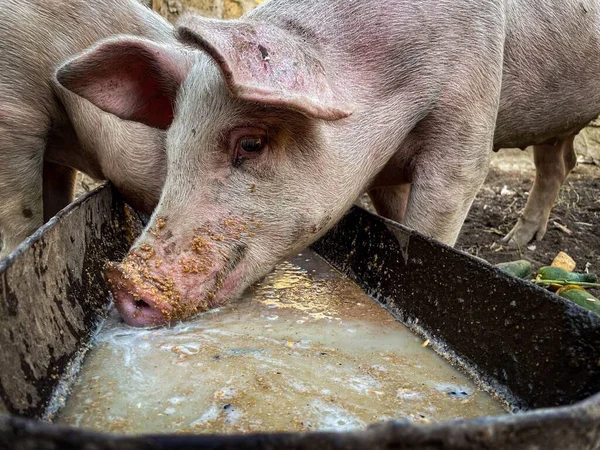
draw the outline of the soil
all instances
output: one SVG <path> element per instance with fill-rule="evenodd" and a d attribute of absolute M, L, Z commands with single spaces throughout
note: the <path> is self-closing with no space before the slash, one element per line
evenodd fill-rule
<path fill-rule="evenodd" d="M 546 234 L 541 241 L 535 241 L 522 248 L 509 248 L 500 241 L 513 227 L 526 203 L 535 175 L 535 171 L 531 152 L 511 149 L 501 151 L 493 156 L 491 169 L 484 185 L 478 194 L 469 213 L 455 247 L 493 263 L 522 259 L 530 260 L 535 267 L 550 264 L 559 251 L 564 251 L 576 261 L 578 271 L 600 272 L 600 167 L 589 164 L 578 164 L 563 185 L 550 217 Z"/>
<path fill-rule="evenodd" d="M 457 241 L 455 248 L 477 256 L 493 264 L 521 259 L 529 260 L 535 269 L 545 265 L 550 265 L 558 252 L 563 251 L 573 258 L 577 264 L 576 271 L 588 271 L 600 274 L 600 167 L 592 164 L 579 163 L 566 180 L 551 213 L 546 234 L 541 241 L 534 241 L 522 248 L 512 248 L 501 242 L 502 238 L 512 229 L 526 203 L 535 175 L 532 150 L 504 149 L 497 153 L 493 154 L 489 173 L 470 210 Z M 360 199 L 361 206 L 373 211 L 367 196 Z"/>

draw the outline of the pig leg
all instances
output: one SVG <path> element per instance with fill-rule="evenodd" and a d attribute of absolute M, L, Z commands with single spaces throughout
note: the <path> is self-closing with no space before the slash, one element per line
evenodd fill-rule
<path fill-rule="evenodd" d="M 410 183 L 406 183 L 394 186 L 376 187 L 369 190 L 368 194 L 378 214 L 385 217 L 400 223 L 403 221 L 407 206 L 411 187 Z"/>
<path fill-rule="evenodd" d="M 43 223 L 42 188 L 42 166 L 45 143 L 44 139 L 25 130 L 17 130 L 0 125 L 0 259 L 6 256 L 38 227 Z"/>
<path fill-rule="evenodd" d="M 413 138 L 417 158 L 413 173 L 412 183 L 404 220 L 405 225 L 449 245 L 454 245 L 466 216 L 478 191 L 485 180 L 489 167 L 489 161 L 492 145 L 493 133 L 489 124 L 485 128 L 488 132 L 474 130 L 475 135 L 469 139 L 462 137 L 457 133 L 453 133 L 456 137 L 443 143 L 438 136 L 430 139 L 417 135 Z M 487 142 L 480 140 L 487 134 Z M 416 139 L 422 142 L 415 143 Z M 456 138 L 456 143 L 452 143 Z"/>
<path fill-rule="evenodd" d="M 557 197 L 561 187 L 570 172 L 576 165 L 576 157 L 573 146 L 574 135 L 553 144 L 534 146 L 534 161 L 536 169 L 536 177 L 523 213 L 512 230 L 503 238 L 503 242 L 509 242 L 518 245 L 525 245 L 534 239 L 541 240 L 546 232 L 548 219 L 553 205 Z"/>
<path fill-rule="evenodd" d="M 43 208 L 44 222 L 47 221 L 72 201 L 74 197 L 75 185 L 77 172 L 75 169 L 45 161 L 43 169 Z"/>

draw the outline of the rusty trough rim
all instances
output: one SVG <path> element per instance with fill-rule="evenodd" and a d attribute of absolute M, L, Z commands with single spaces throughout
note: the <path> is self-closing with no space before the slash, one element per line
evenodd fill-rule
<path fill-rule="evenodd" d="M 316 431 L 304 433 L 271 433 L 194 435 L 190 434 L 142 434 L 125 436 L 114 433 L 103 433 L 67 426 L 50 424 L 13 416 L 0 417 L 0 448 L 12 449 L 39 449 L 26 443 L 45 442 L 44 449 L 93 449 L 152 450 L 231 449 L 260 450 L 285 448 L 302 450 L 315 449 L 347 450 L 360 449 L 500 449 L 512 450 L 535 448 L 569 450 L 600 449 L 600 393 L 592 397 L 574 405 L 541 409 L 518 414 L 449 421 L 433 424 L 414 424 L 407 421 L 387 421 L 369 425 L 365 430 L 349 432 L 336 432 Z M 6 445 L 7 434 L 16 437 L 25 445 L 17 447 Z M 529 440 L 536 432 L 544 435 L 534 443 Z M 560 447 L 552 446 L 558 441 Z"/>
<path fill-rule="evenodd" d="M 278 449 L 368 449 L 461 450 L 487 449 L 510 450 L 537 448 L 564 450 L 600 450 L 600 392 L 569 405 L 535 409 L 525 412 L 469 419 L 461 419 L 429 424 L 415 424 L 405 420 L 395 420 L 371 424 L 363 430 L 340 432 L 315 431 L 302 433 L 285 432 L 199 435 L 189 434 L 151 434 L 125 435 L 66 426 L 0 413 L 0 449 L 20 450 L 39 449 L 141 450 L 242 449 L 255 450 Z M 28 248 L 41 239 L 46 232 L 60 224 L 61 220 L 99 193 L 112 187 L 108 182 L 78 198 L 28 238 L 6 258 L 0 262 L 0 273 L 12 265 Z M 376 216 L 356 206 L 364 216 L 372 216 L 378 221 L 438 247 L 440 244 L 392 221 Z M 448 246 L 441 246 L 449 251 L 460 254 L 491 267 L 489 263 Z M 548 292 L 537 286 L 531 285 L 531 289 Z M 526 283 L 521 280 L 513 280 L 517 283 Z M 498 271 L 501 278 L 506 275 Z M 318 252 L 326 261 L 331 262 Z"/>

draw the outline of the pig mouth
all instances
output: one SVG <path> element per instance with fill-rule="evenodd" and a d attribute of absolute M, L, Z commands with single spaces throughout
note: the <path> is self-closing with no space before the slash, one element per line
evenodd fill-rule
<path fill-rule="evenodd" d="M 247 250 L 247 246 L 244 244 L 240 244 L 235 247 L 227 265 L 217 276 L 215 283 L 216 290 L 215 297 L 215 302 L 220 305 L 221 305 L 234 297 L 240 291 L 243 286 L 242 280 L 243 281 L 246 270 L 245 257 Z"/>
<path fill-rule="evenodd" d="M 229 250 L 226 265 L 203 283 L 186 286 L 188 279 L 181 279 L 168 273 L 160 275 L 150 268 L 151 257 L 135 251 L 129 253 L 121 263 L 109 262 L 105 268 L 104 275 L 111 289 L 117 310 L 127 324 L 138 327 L 161 326 L 189 319 L 202 312 L 221 306 L 239 291 L 245 270 L 244 262 L 248 247 L 242 243 L 237 243 Z"/>

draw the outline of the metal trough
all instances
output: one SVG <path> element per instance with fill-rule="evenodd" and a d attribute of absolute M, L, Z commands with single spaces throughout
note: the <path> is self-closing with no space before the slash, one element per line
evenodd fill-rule
<path fill-rule="evenodd" d="M 405 421 L 374 424 L 363 431 L 221 435 L 155 435 L 125 436 L 98 433 L 41 422 L 58 382 L 82 347 L 87 344 L 108 304 L 109 295 L 100 273 L 105 261 L 122 257 L 141 228 L 141 221 L 108 184 L 77 200 L 40 229 L 0 264 L 0 449 L 132 449 L 368 449 L 532 449 L 583 450 L 600 449 L 600 318 L 538 287 L 509 276 L 475 258 L 438 243 L 354 206 L 333 230 L 312 246 L 314 250 L 385 306 L 397 318 L 436 343 L 437 349 L 482 379 L 525 412 L 502 416 L 418 426 Z"/>

